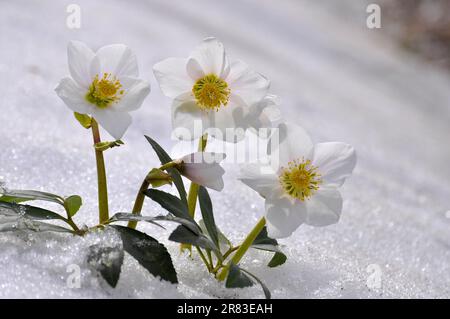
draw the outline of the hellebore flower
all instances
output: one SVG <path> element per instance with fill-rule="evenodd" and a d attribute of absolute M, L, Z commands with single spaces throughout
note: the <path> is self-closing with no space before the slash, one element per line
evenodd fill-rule
<path fill-rule="evenodd" d="M 177 167 L 181 174 L 196 184 L 218 191 L 222 190 L 224 186 L 223 177 L 225 170 L 218 164 L 226 157 L 225 154 L 220 153 L 200 152 L 195 152 L 197 153 L 188 154 L 177 160 L 178 164 Z"/>
<path fill-rule="evenodd" d="M 284 123 L 279 125 L 278 134 L 272 136 L 269 142 L 269 165 L 251 164 L 244 166 L 241 172 L 240 180 L 260 194 L 265 200 L 266 219 L 269 236 L 276 238 L 288 237 L 303 223 L 314 226 L 325 226 L 338 222 L 342 208 L 342 198 L 338 189 L 351 174 L 356 164 L 356 154 L 353 147 L 345 143 L 335 142 L 321 143 L 314 145 L 308 135 L 300 126 Z M 279 143 L 273 143 L 278 139 Z"/>
<path fill-rule="evenodd" d="M 89 114 L 111 135 L 117 140 L 122 137 L 132 121 L 130 112 L 139 108 L 150 91 L 150 87 L 147 82 L 138 78 L 138 68 L 136 56 L 128 47 L 122 44 L 115 44 L 104 46 L 94 53 L 86 44 L 78 41 L 71 41 L 68 46 L 68 64 L 71 77 L 63 78 L 55 89 L 58 95 L 72 111 L 82 114 Z"/>
<path fill-rule="evenodd" d="M 214 38 L 207 38 L 199 46 L 194 49 L 188 58 L 168 58 L 154 65 L 154 73 L 162 91 L 166 96 L 173 99 L 172 108 L 172 120 L 174 129 L 183 128 L 183 133 L 175 131 L 178 138 L 185 140 L 194 140 L 211 129 L 216 129 L 209 133 L 217 138 L 232 142 L 236 142 L 243 138 L 242 134 L 237 137 L 226 133 L 227 129 L 232 130 L 236 128 L 247 129 L 256 121 L 257 113 L 251 112 L 251 107 L 257 104 L 265 98 L 270 85 L 270 81 L 260 74 L 251 70 L 244 62 L 237 60 L 230 63 L 226 55 L 223 44 Z M 196 129 L 196 125 L 201 126 L 200 130 Z"/>

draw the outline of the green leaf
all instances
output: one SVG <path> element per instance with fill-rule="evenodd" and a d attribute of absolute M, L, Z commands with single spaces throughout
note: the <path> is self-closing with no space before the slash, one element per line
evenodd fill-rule
<path fill-rule="evenodd" d="M 268 264 L 269 267 L 273 268 L 281 265 L 285 263 L 287 259 L 287 257 L 284 253 L 280 252 L 276 252 L 273 257 Z"/>
<path fill-rule="evenodd" d="M 264 227 L 261 231 L 256 238 L 253 243 L 253 245 L 270 245 L 277 246 L 278 244 L 278 242 L 276 240 L 269 237 L 268 238 L 267 228 L 265 225 Z"/>
<path fill-rule="evenodd" d="M 82 199 L 80 196 L 76 195 L 74 195 L 67 197 L 65 200 L 64 206 L 66 210 L 69 217 L 73 217 L 79 210 L 82 205 Z"/>
<path fill-rule="evenodd" d="M 19 231 L 47 232 L 55 232 L 70 233 L 74 232 L 63 227 L 42 222 L 24 217 L 18 216 L 15 217 L 9 216 L 9 218 L 3 219 L 0 223 L 0 232 Z"/>
<path fill-rule="evenodd" d="M 111 148 L 118 147 L 124 144 L 124 142 L 120 140 L 116 140 L 111 142 L 107 141 L 96 143 L 94 146 L 97 151 L 105 151 Z"/>
<path fill-rule="evenodd" d="M 287 259 L 287 256 L 283 253 L 279 247 L 280 246 L 268 245 L 253 245 L 250 247 L 256 249 L 260 250 L 273 252 L 275 253 L 274 255 L 268 264 L 269 267 L 273 268 L 281 265 L 285 263 Z"/>
<path fill-rule="evenodd" d="M 19 204 L 4 202 L 0 202 L 0 215 L 13 216 L 22 216 L 34 220 L 65 220 L 65 218 L 54 212 L 41 208 L 33 206 L 27 205 Z"/>
<path fill-rule="evenodd" d="M 217 251 L 217 248 L 213 242 L 207 237 L 202 234 L 197 234 L 187 227 L 180 225 L 173 231 L 169 237 L 169 240 L 180 243 L 185 244 L 189 244 L 212 250 Z"/>
<path fill-rule="evenodd" d="M 260 250 L 269 251 L 276 253 L 274 255 L 268 264 L 268 268 L 269 267 L 273 268 L 281 265 L 285 263 L 287 259 L 287 257 L 280 249 L 276 240 L 268 237 L 267 229 L 265 226 L 250 247 L 256 249 Z"/>
<path fill-rule="evenodd" d="M 228 271 L 228 274 L 227 279 L 225 285 L 228 288 L 242 288 L 249 287 L 254 285 L 254 282 L 244 273 L 241 270 L 238 266 L 233 263 L 230 263 Z"/>
<path fill-rule="evenodd" d="M 170 174 L 179 194 L 181 201 L 186 205 L 184 206 L 188 207 L 187 199 L 187 195 L 186 191 L 180 172 L 175 168 L 168 168 L 167 171 Z"/>
<path fill-rule="evenodd" d="M 219 247 L 219 239 L 218 230 L 214 218 L 212 205 L 210 197 L 207 190 L 202 186 L 200 185 L 198 195 L 200 206 L 202 216 L 205 226 L 210 237 L 217 247 Z"/>
<path fill-rule="evenodd" d="M 149 173 L 146 178 L 147 181 L 155 188 L 160 187 L 167 184 L 172 184 L 172 180 L 171 176 L 167 173 L 157 168 L 153 168 Z"/>
<path fill-rule="evenodd" d="M 74 111 L 74 115 L 76 119 L 83 127 L 87 129 L 91 128 L 92 124 L 92 118 L 88 115 L 75 112 Z"/>
<path fill-rule="evenodd" d="M 17 203 L 25 202 L 31 200 L 29 199 L 16 197 L 10 196 L 3 195 L 5 196 L 0 196 L 0 202 Z"/>
<path fill-rule="evenodd" d="M 172 159 L 162 147 L 154 140 L 148 136 L 144 135 L 147 140 L 150 144 L 157 155 L 160 161 L 163 165 L 168 163 L 172 161 Z"/>
<path fill-rule="evenodd" d="M 219 245 L 220 250 L 224 252 L 233 247 L 232 243 L 231 242 L 223 233 L 218 227 L 217 229 L 218 233 Z M 199 220 L 198 224 L 203 233 L 203 234 L 207 234 L 209 236 L 204 222 L 201 218 L 201 220 Z"/>
<path fill-rule="evenodd" d="M 64 206 L 64 198 L 58 195 L 50 193 L 32 190 L 3 190 L 2 195 L 13 199 L 13 200 L 8 200 L 8 202 L 14 202 L 18 203 L 20 201 L 41 200 L 44 201 L 53 202 Z M 19 201 L 15 201 L 14 199 L 19 199 Z"/>
<path fill-rule="evenodd" d="M 187 194 L 181 176 L 180 172 L 175 168 L 170 168 L 166 170 L 171 176 L 174 183 L 179 193 L 181 201 L 187 206 Z M 173 161 L 166 151 L 154 140 L 148 136 L 145 135 L 145 137 L 150 144 L 157 155 L 160 161 L 163 165 Z"/>
<path fill-rule="evenodd" d="M 93 245 L 89 247 L 89 252 L 87 258 L 88 264 L 98 271 L 108 284 L 114 288 L 117 284 L 120 277 L 121 268 L 123 263 L 124 257 L 124 252 L 122 247 L 114 246 L 116 247 L 103 247 L 99 245 Z"/>
<path fill-rule="evenodd" d="M 146 269 L 152 274 L 172 283 L 178 283 L 176 272 L 173 265 L 172 260 L 166 248 L 155 239 L 146 234 L 130 228 L 116 225 L 110 227 L 114 227 L 119 233 L 123 243 L 123 249 L 132 256 Z"/>
<path fill-rule="evenodd" d="M 154 221 L 156 219 L 153 217 L 145 216 L 129 213 L 117 213 L 109 219 L 109 223 L 115 222 L 118 221 L 137 221 L 135 222 L 142 221 L 147 222 L 153 224 L 162 228 L 165 229 L 162 225 L 159 224 Z"/>
<path fill-rule="evenodd" d="M 175 216 L 181 218 L 192 220 L 192 218 L 189 214 L 187 206 L 183 203 L 180 199 L 173 195 L 159 190 L 153 189 L 149 189 L 144 192 L 144 194 L 159 204 L 165 209 Z"/>
<path fill-rule="evenodd" d="M 270 291 L 264 283 L 257 277 L 248 271 L 244 269 L 240 268 L 242 272 L 244 272 L 250 276 L 259 283 L 262 288 L 266 299 L 271 299 L 271 295 Z"/>

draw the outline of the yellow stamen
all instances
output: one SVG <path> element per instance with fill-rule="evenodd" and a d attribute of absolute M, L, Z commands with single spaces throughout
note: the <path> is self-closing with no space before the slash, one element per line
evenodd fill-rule
<path fill-rule="evenodd" d="M 312 196 L 314 192 L 318 190 L 321 182 L 321 175 L 317 171 L 317 167 L 313 166 L 310 160 L 304 160 L 303 158 L 300 160 L 295 160 L 288 163 L 288 167 L 282 168 L 279 179 L 282 186 L 287 195 L 291 196 L 292 198 L 304 201 Z"/>
<path fill-rule="evenodd" d="M 192 91 L 197 101 L 197 104 L 202 108 L 206 110 L 218 110 L 223 104 L 223 106 L 227 105 L 229 99 L 230 91 L 226 82 L 220 78 L 213 74 L 209 74 L 198 80 L 194 85 Z"/>
<path fill-rule="evenodd" d="M 109 73 L 104 73 L 102 78 L 99 78 L 99 75 L 96 75 L 92 83 L 86 96 L 87 101 L 95 105 L 100 108 L 105 108 L 109 107 L 113 103 L 119 101 L 123 94 L 124 94 L 124 90 L 121 89 L 122 85 L 118 79 L 114 76 Z"/>

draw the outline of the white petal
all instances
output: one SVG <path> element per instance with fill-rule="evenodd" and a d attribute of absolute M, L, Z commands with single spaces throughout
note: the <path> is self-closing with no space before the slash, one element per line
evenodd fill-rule
<path fill-rule="evenodd" d="M 303 202 L 297 201 L 292 202 L 291 200 L 285 197 L 272 196 L 267 198 L 265 203 L 267 228 L 269 237 L 274 238 L 283 238 L 288 237 L 305 221 L 306 215 L 306 208 Z"/>
<path fill-rule="evenodd" d="M 186 66 L 187 60 L 179 58 L 168 58 L 154 65 L 153 68 L 154 74 L 157 80 L 164 95 L 171 98 L 176 98 L 181 95 L 192 91 L 192 88 L 194 84 L 193 80 L 189 77 L 186 70 Z"/>
<path fill-rule="evenodd" d="M 222 78 L 226 76 L 229 71 L 229 67 L 225 52 L 223 44 L 214 38 L 207 38 L 198 46 L 194 49 L 189 58 L 195 59 L 201 67 L 204 74 L 214 74 Z"/>
<path fill-rule="evenodd" d="M 195 183 L 218 191 L 222 190 L 224 186 L 223 178 L 222 177 L 225 171 L 219 164 L 225 157 L 225 154 L 219 153 L 197 152 L 185 156 L 181 159 L 183 162 L 181 172 L 183 175 Z"/>
<path fill-rule="evenodd" d="M 200 137 L 211 126 L 206 112 L 199 108 L 194 100 L 190 99 L 188 94 L 186 94 L 173 101 L 172 108 L 172 119 L 173 133 L 176 138 L 183 140 L 193 140 Z"/>
<path fill-rule="evenodd" d="M 68 45 L 68 64 L 70 73 L 72 77 L 81 87 L 88 88 L 92 81 L 91 74 L 91 63 L 95 56 L 94 52 L 85 44 L 81 42 L 77 41 L 70 41 Z"/>
<path fill-rule="evenodd" d="M 210 124 L 210 128 L 207 133 L 217 139 L 226 141 L 232 143 L 236 143 L 240 141 L 245 138 L 245 133 L 246 125 L 243 124 L 243 111 L 241 106 L 239 106 L 235 99 L 230 98 L 229 102 L 226 106 L 222 106 L 218 111 L 209 111 L 207 114 Z"/>
<path fill-rule="evenodd" d="M 123 111 L 132 111 L 136 110 L 141 107 L 144 100 L 150 92 L 150 84 L 143 80 L 129 77 L 121 78 L 121 82 L 126 93 L 121 98 L 119 102 L 110 106 L 113 109 Z"/>
<path fill-rule="evenodd" d="M 310 199 L 306 201 L 307 213 L 307 217 L 305 223 L 312 226 L 325 226 L 333 224 L 338 222 L 341 214 L 342 208 L 342 198 L 340 192 L 333 188 L 324 189 L 320 189 L 315 193 L 314 193 Z"/>
<path fill-rule="evenodd" d="M 82 88 L 70 78 L 63 78 L 55 89 L 57 94 L 65 103 L 72 111 L 84 114 L 90 114 L 93 108 L 90 104 L 86 101 L 85 96 L 87 92 L 84 88 Z"/>
<path fill-rule="evenodd" d="M 278 107 L 278 103 L 275 96 L 271 95 L 267 95 L 264 99 L 257 103 L 252 105 L 249 109 L 247 114 L 244 120 L 249 128 L 255 130 L 258 135 L 262 136 L 266 135 L 262 133 L 268 133 L 266 129 L 276 127 L 282 122 L 281 117 L 281 113 Z"/>
<path fill-rule="evenodd" d="M 267 198 L 272 193 L 279 187 L 279 182 L 278 178 L 276 174 L 270 166 L 257 164 L 247 164 L 241 168 L 240 174 L 238 178 L 240 180 L 245 184 L 259 193 L 263 197 Z"/>
<path fill-rule="evenodd" d="M 94 118 L 109 134 L 117 140 L 121 139 L 128 128 L 132 122 L 132 118 L 129 113 L 116 111 L 105 109 L 100 109 L 96 108 L 92 114 Z"/>
<path fill-rule="evenodd" d="M 187 63 L 186 68 L 187 73 L 194 82 L 203 77 L 206 75 L 203 70 L 200 64 L 195 59 L 191 58 L 190 58 Z"/>
<path fill-rule="evenodd" d="M 138 70 L 137 59 L 134 53 L 126 45 L 120 44 L 113 44 L 102 47 L 98 50 L 96 54 L 100 60 L 101 68 L 101 73 L 110 73 L 115 76 L 119 78 L 128 76 L 129 77 L 138 77 Z"/>
<path fill-rule="evenodd" d="M 260 101 L 265 97 L 270 86 L 270 81 L 266 78 L 260 74 L 251 70 L 244 62 L 238 60 L 231 63 L 229 76 L 225 80 L 228 84 L 230 88 L 232 94 L 240 96 L 247 105 L 251 105 Z"/>
<path fill-rule="evenodd" d="M 323 181 L 326 185 L 341 186 L 344 182 L 346 178 L 350 176 L 356 164 L 356 152 L 352 146 L 344 143 L 336 142 L 330 142 L 328 143 L 320 143 L 315 146 L 312 164 L 315 165 L 322 176 Z"/>
<path fill-rule="evenodd" d="M 276 170 L 283 166 L 285 166 L 291 161 L 303 158 L 307 159 L 312 156 L 313 146 L 311 139 L 304 129 L 300 126 L 289 123 L 283 123 L 278 126 L 278 130 L 276 130 L 270 139 L 268 145 L 268 154 L 270 154 L 271 162 L 272 167 Z"/>

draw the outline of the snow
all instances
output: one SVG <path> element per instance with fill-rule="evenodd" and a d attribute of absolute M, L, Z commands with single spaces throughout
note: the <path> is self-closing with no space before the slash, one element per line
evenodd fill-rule
<path fill-rule="evenodd" d="M 37 2 L 20 1 L 1 2 L 0 19 L 0 177 L 10 188 L 43 190 L 64 195 L 79 194 L 85 203 L 75 218 L 78 224 L 94 225 L 96 221 L 96 177 L 90 132 L 82 129 L 54 92 L 57 82 L 67 74 L 66 45 L 71 38 L 81 40 L 96 48 L 106 44 L 122 42 L 130 46 L 138 56 L 142 78 L 152 82 L 152 91 L 141 109 L 133 114 L 134 122 L 124 139 L 126 145 L 106 152 L 111 212 L 129 211 L 141 180 L 157 160 L 142 134 L 148 134 L 167 147 L 176 145 L 170 138 L 169 100 L 162 95 L 152 74 L 152 65 L 169 56 L 185 56 L 204 37 L 214 35 L 224 42 L 230 55 L 245 61 L 273 81 L 271 91 L 281 97 L 284 117 L 303 125 L 318 142 L 336 140 L 353 144 L 358 152 L 358 164 L 354 175 L 343 187 L 344 208 L 340 223 L 324 228 L 301 227 L 291 238 L 281 241 L 288 256 L 287 264 L 275 269 L 264 267 L 270 257 L 266 253 L 253 252 L 244 259 L 243 265 L 267 283 L 275 298 L 377 298 L 450 297 L 450 165 L 450 149 L 448 145 L 450 110 L 450 76 L 401 50 L 383 36 L 383 30 L 370 30 L 365 27 L 365 2 L 343 1 L 340 7 L 332 1 L 280 1 L 258 0 L 234 1 L 145 1 L 134 2 L 77 0 L 82 10 L 82 27 L 78 31 L 65 26 L 67 2 L 45 0 Z M 153 277 L 130 256 L 126 256 L 118 286 L 113 290 L 92 271 L 86 261 L 89 246 L 101 242 L 113 243 L 118 240 L 114 232 L 94 233 L 81 238 L 52 233 L 0 233 L 0 297 L 53 298 L 258 298 L 263 296 L 259 287 L 228 290 L 210 277 L 197 257 L 194 261 L 179 253 L 178 245 L 167 240 L 169 232 L 150 225 L 139 225 L 140 229 L 165 243 L 173 258 L 180 282 L 177 287 Z M 234 179 L 237 167 L 229 162 L 223 193 L 210 192 L 215 204 L 216 221 L 234 242 L 239 242 L 255 223 L 263 210 L 262 201 L 254 192 Z M 71 288 L 68 284 L 74 265 L 81 270 L 81 288 Z M 147 215 L 162 213 L 158 205 L 147 202 L 143 212 Z"/>

